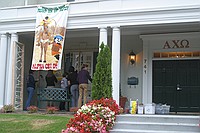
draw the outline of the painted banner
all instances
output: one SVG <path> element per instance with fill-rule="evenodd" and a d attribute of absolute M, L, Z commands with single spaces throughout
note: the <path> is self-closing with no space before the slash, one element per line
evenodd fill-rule
<path fill-rule="evenodd" d="M 69 6 L 70 5 L 66 4 L 65 5 L 54 7 L 41 7 L 43 6 L 38 7 L 36 18 L 36 23 L 35 36 L 33 53 L 31 70 L 57 70 L 61 69 L 62 56 L 64 45 L 65 35 L 68 17 Z"/>

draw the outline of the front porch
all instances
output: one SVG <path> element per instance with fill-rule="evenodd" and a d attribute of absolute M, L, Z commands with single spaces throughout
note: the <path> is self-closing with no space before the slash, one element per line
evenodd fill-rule
<path fill-rule="evenodd" d="M 169 1 L 165 1 L 166 4 L 161 3 L 153 4 L 150 2 L 137 2 L 129 0 L 123 1 L 119 0 L 108 3 L 104 0 L 100 2 L 98 1 L 72 3 L 69 18 L 68 29 L 65 42 L 63 67 L 66 72 L 65 65 L 75 65 L 66 62 L 68 53 L 75 59 L 76 55 L 84 55 L 81 57 L 88 57 L 88 53 L 89 51 L 91 67 L 95 66 L 95 55 L 97 55 L 99 43 L 103 41 L 111 47 L 112 51 L 113 89 L 113 96 L 115 100 L 119 101 L 119 90 L 121 90 L 123 96 L 125 96 L 129 99 L 138 99 L 140 103 L 154 103 L 153 96 L 152 63 L 153 55 L 156 51 L 160 53 L 167 52 L 174 52 L 181 51 L 186 52 L 199 51 L 199 22 L 199 4 L 197 1 L 196 3 L 188 1 L 177 3 L 177 2 L 169 4 Z M 23 79 L 29 70 L 31 61 L 35 26 L 35 15 L 36 5 L 25 7 L 4 8 L 0 10 L 3 15 L 1 21 L 1 46 L 0 50 L 2 61 L 1 71 L 2 75 L 0 87 L 0 100 L 0 107 L 6 104 L 14 103 L 16 100 L 22 107 L 27 96 Z M 13 65 L 13 55 L 12 51 L 14 50 L 13 43 L 14 41 L 23 43 L 24 50 L 21 52 L 24 57 L 16 60 L 17 62 L 22 63 L 21 66 Z M 134 51 L 137 57 L 136 61 L 134 65 L 130 65 L 128 58 L 130 51 Z M 139 81 L 138 85 L 133 86 L 127 85 L 127 79 L 131 77 L 136 77 Z M 175 45 L 174 49 L 163 49 L 163 44 L 175 42 Z M 177 48 L 178 42 L 183 42 L 184 46 L 187 42 L 192 44 L 190 48 Z M 102 5 L 108 5 L 105 7 L 111 7 L 116 4 L 117 8 L 106 8 Z M 20 70 L 21 74 L 14 75 L 19 68 Z M 160 58 L 160 60 L 168 60 L 172 58 Z M 88 10 L 83 10 L 79 7 L 87 7 Z M 199 94 L 195 97 L 199 102 Z M 33 101 L 36 101 L 36 94 Z M 94 71 L 90 71 L 92 76 Z M 45 76 L 46 72 L 41 75 Z M 175 36 L 177 40 L 173 40 Z M 136 5 L 134 6 L 128 7 L 131 5 Z M 196 39 L 193 38 L 197 35 Z M 15 68 L 12 66 L 18 66 Z M 169 103 L 168 101 L 164 102 Z"/>

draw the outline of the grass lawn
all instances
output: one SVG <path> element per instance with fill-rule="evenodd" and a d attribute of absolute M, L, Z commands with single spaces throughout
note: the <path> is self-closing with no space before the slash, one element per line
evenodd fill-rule
<path fill-rule="evenodd" d="M 61 133 L 62 128 L 63 129 L 66 129 L 66 125 L 71 117 L 73 117 L 74 116 L 66 115 L 54 115 L 36 114 L 29 114 L 23 113 L 25 114 L 6 113 L 2 113 L 1 115 L 0 113 L 0 133 Z"/>

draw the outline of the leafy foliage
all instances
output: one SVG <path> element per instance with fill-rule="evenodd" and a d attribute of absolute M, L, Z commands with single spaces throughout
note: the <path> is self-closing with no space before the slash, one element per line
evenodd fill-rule
<path fill-rule="evenodd" d="M 49 114 L 54 114 L 57 110 L 58 112 L 58 108 L 54 107 L 47 107 L 46 111 L 48 115 Z"/>
<path fill-rule="evenodd" d="M 77 112 L 78 113 L 74 115 L 74 118 L 71 118 L 68 124 L 67 123 L 67 128 L 66 130 L 62 130 L 62 133 L 90 133 L 97 132 L 104 133 L 108 133 L 110 129 L 112 129 L 114 122 L 116 118 L 116 114 L 119 114 L 120 108 L 116 103 L 116 101 L 111 98 L 109 99 L 105 98 L 103 98 L 99 100 L 94 100 L 87 104 L 82 106 Z"/>
<path fill-rule="evenodd" d="M 99 100 L 94 100 L 88 103 L 88 105 L 102 105 L 102 106 L 110 108 L 110 110 L 115 112 L 116 115 L 119 115 L 120 113 L 120 106 L 117 104 L 116 103 L 115 99 L 114 101 L 113 98 L 102 98 Z"/>
<path fill-rule="evenodd" d="M 15 109 L 13 105 L 9 104 L 10 105 L 4 105 L 1 110 L 2 113 L 10 113 L 15 111 Z"/>
<path fill-rule="evenodd" d="M 101 99 L 102 97 L 107 98 L 111 98 L 112 96 L 112 86 L 111 63 L 111 52 L 109 47 L 107 46 L 109 45 L 104 45 L 104 43 L 102 43 L 100 47 L 101 49 L 98 55 L 97 59 L 96 70 L 94 74 L 92 85 L 92 99 Z"/>
<path fill-rule="evenodd" d="M 31 106 L 27 108 L 29 114 L 30 113 L 36 113 L 38 111 L 38 107 L 35 106 Z"/>

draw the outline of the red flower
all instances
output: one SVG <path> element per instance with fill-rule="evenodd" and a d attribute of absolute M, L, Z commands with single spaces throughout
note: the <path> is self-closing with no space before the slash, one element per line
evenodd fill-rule
<path fill-rule="evenodd" d="M 101 133 L 108 133 L 111 128 L 113 127 L 115 119 L 116 119 L 116 114 L 119 114 L 120 110 L 119 106 L 117 105 L 115 100 L 111 99 L 105 99 L 103 98 L 99 100 L 94 100 L 87 104 L 88 105 L 84 105 L 76 112 L 78 113 L 74 115 L 74 118 L 70 119 L 69 123 L 67 125 L 67 129 L 62 131 L 64 131 L 64 133 L 90 133 L 94 131 L 97 131 Z"/>

